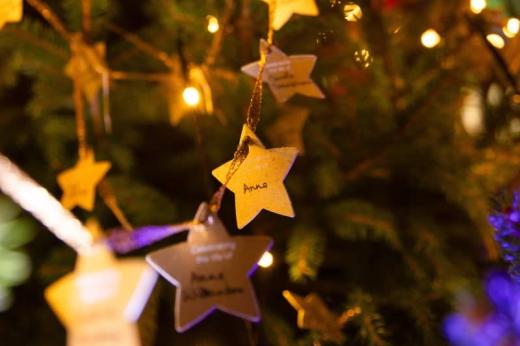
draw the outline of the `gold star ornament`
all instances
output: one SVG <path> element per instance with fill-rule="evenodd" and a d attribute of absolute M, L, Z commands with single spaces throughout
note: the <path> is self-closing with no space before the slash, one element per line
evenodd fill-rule
<path fill-rule="evenodd" d="M 23 13 L 23 0 L 0 0 L 0 29 L 2 29 L 6 23 L 11 22 L 11 23 L 18 22 L 22 19 Z"/>
<path fill-rule="evenodd" d="M 311 16 L 317 16 L 319 12 L 318 8 L 314 0 L 262 0 L 267 3 L 273 2 L 275 7 L 273 22 L 273 28 L 278 31 L 290 18 L 293 14 L 297 14 Z"/>
<path fill-rule="evenodd" d="M 86 155 L 80 159 L 74 167 L 63 172 L 57 178 L 59 185 L 63 191 L 61 202 L 64 207 L 70 210 L 77 206 L 89 211 L 93 210 L 95 198 L 95 189 L 97 185 L 107 173 L 111 166 L 110 162 L 105 161 L 95 162 L 93 151 L 88 151 Z"/>
<path fill-rule="evenodd" d="M 170 246 L 149 254 L 146 259 L 164 278 L 177 287 L 174 312 L 175 320 L 175 327 L 178 332 L 183 332 L 200 322 L 217 309 L 240 318 L 256 322 L 260 320 L 260 314 L 253 286 L 249 278 L 258 267 L 257 263 L 265 252 L 271 247 L 272 242 L 270 238 L 263 236 L 242 236 L 230 237 L 217 215 L 213 213 L 208 213 L 208 205 L 204 202 L 199 208 L 193 224 L 190 228 L 187 242 Z M 203 214 L 207 216 L 201 221 L 200 215 Z"/>
<path fill-rule="evenodd" d="M 268 84 L 274 96 L 278 102 L 285 102 L 294 95 L 298 93 L 309 97 L 320 98 L 324 98 L 324 94 L 312 80 L 310 76 L 315 64 L 317 58 L 313 55 L 293 55 L 289 56 L 273 45 L 269 46 L 265 40 L 261 40 L 260 45 L 261 52 L 266 52 L 266 59 L 263 76 L 263 81 Z M 259 61 L 245 65 L 241 68 L 242 72 L 256 79 L 259 72 Z"/>
<path fill-rule="evenodd" d="M 81 88 L 84 95 L 89 101 L 94 100 L 102 86 L 102 81 L 103 75 L 108 73 L 108 68 L 105 61 L 106 48 L 104 43 L 100 42 L 90 45 L 84 42 L 80 34 L 73 34 L 71 42 L 71 58 L 65 67 L 65 74 L 72 79 L 78 78 L 81 84 Z"/>
<path fill-rule="evenodd" d="M 104 244 L 96 244 L 89 253 L 83 254 L 78 257 L 74 272 L 65 276 L 47 288 L 45 292 L 45 298 L 67 331 L 67 346 L 101 346 L 112 345 L 141 346 L 141 340 L 138 329 L 137 323 L 156 282 L 158 276 L 142 259 L 131 259 L 117 260 Z"/>
<path fill-rule="evenodd" d="M 248 152 L 246 157 L 227 183 L 227 188 L 234 192 L 237 225 L 239 229 L 243 228 L 259 214 L 262 209 L 285 216 L 294 217 L 294 212 L 290 199 L 283 182 L 298 154 L 297 148 L 287 147 L 266 149 L 254 133 L 248 126 L 244 124 L 240 141 L 242 143 L 247 140 L 248 144 Z M 232 160 L 211 171 L 213 176 L 223 184 L 225 183 L 232 164 Z"/>
<path fill-rule="evenodd" d="M 309 294 L 305 297 L 300 296 L 289 291 L 283 291 L 283 295 L 293 308 L 297 310 L 297 324 L 299 328 L 313 330 L 321 332 L 325 340 L 341 343 L 344 341 L 345 337 L 341 331 L 342 325 L 337 318 L 328 308 L 319 296 L 313 293 Z"/>

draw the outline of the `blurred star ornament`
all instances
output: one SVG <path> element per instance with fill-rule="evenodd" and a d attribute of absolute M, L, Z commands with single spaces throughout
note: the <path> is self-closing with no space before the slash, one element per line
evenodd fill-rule
<path fill-rule="evenodd" d="M 278 102 L 285 102 L 295 94 L 298 93 L 309 97 L 320 98 L 324 98 L 323 94 L 316 84 L 311 80 L 310 75 L 314 67 L 317 58 L 313 55 L 294 55 L 288 56 L 279 49 L 273 45 L 269 46 L 265 40 L 261 40 L 260 45 L 261 52 L 266 52 L 266 59 L 263 77 L 263 81 L 268 84 L 273 94 Z M 245 65 L 241 68 L 242 72 L 256 79 L 259 72 L 259 61 Z"/>
<path fill-rule="evenodd" d="M 274 146 L 285 146 L 296 147 L 301 155 L 305 152 L 303 137 L 303 130 L 310 113 L 307 108 L 299 107 L 287 107 L 283 109 L 283 115 L 278 118 L 274 124 L 267 129 L 267 135 L 269 139 Z"/>
<path fill-rule="evenodd" d="M 131 259 L 117 260 L 105 244 L 98 244 L 93 246 L 92 251 L 78 257 L 74 272 L 63 277 L 46 289 L 45 297 L 55 313 L 67 330 L 67 346 L 101 346 L 114 345 L 137 346 L 141 345 L 137 322 L 152 291 L 158 275 L 141 259 Z"/>
<path fill-rule="evenodd" d="M 23 0 L 0 0 L 0 29 L 2 29 L 6 23 L 10 22 L 12 23 L 21 21 L 23 14 Z"/>
<path fill-rule="evenodd" d="M 344 341 L 345 337 L 341 330 L 342 328 L 342 324 L 335 315 L 328 308 L 319 296 L 313 293 L 309 294 L 305 297 L 300 296 L 289 291 L 283 291 L 283 295 L 293 308 L 297 310 L 297 324 L 299 328 L 319 331 L 323 336 L 324 340 L 340 343 Z"/>
<path fill-rule="evenodd" d="M 183 332 L 200 322 L 217 309 L 244 319 L 256 322 L 260 320 L 260 314 L 253 287 L 249 278 L 257 268 L 257 263 L 262 256 L 272 245 L 271 239 L 263 236 L 242 236 L 230 237 L 216 214 L 208 212 L 208 204 L 202 203 L 198 210 L 185 243 L 170 246 L 152 253 L 145 258 L 164 278 L 177 287 L 175 302 L 175 327 L 178 332 Z"/>
<path fill-rule="evenodd" d="M 78 78 L 81 84 L 81 89 L 87 100 L 91 101 L 94 100 L 103 85 L 103 79 L 107 79 L 109 70 L 105 62 L 105 44 L 101 42 L 91 45 L 84 42 L 80 34 L 73 34 L 71 41 L 71 58 L 65 67 L 65 74 L 72 79 Z"/>
<path fill-rule="evenodd" d="M 86 155 L 80 159 L 74 167 L 63 172 L 57 177 L 58 183 L 63 191 L 61 202 L 64 207 L 70 210 L 77 206 L 89 211 L 93 210 L 95 198 L 95 189 L 97 185 L 107 173 L 111 166 L 110 162 L 105 161 L 95 162 L 93 151 L 88 151 Z"/>
<path fill-rule="evenodd" d="M 298 154 L 297 148 L 287 147 L 266 149 L 255 134 L 248 126 L 244 124 L 241 136 L 240 144 L 247 140 L 248 146 L 247 156 L 227 183 L 226 187 L 234 193 L 237 225 L 239 229 L 243 228 L 259 214 L 262 209 L 285 216 L 294 217 L 293 207 L 283 182 Z M 213 176 L 223 184 L 226 183 L 228 173 L 233 161 L 229 161 L 212 171 Z"/>
<path fill-rule="evenodd" d="M 273 21 L 273 28 L 278 31 L 290 18 L 294 14 L 304 15 L 311 16 L 317 16 L 319 13 L 315 0 L 262 0 L 268 4 L 272 1 L 275 3 L 275 9 Z"/>

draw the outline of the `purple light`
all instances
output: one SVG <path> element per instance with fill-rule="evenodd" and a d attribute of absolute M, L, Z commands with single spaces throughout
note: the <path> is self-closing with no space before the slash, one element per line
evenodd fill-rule
<path fill-rule="evenodd" d="M 500 272 L 493 272 L 487 278 L 485 283 L 487 294 L 492 305 L 492 309 L 488 313 L 483 313 L 481 308 L 476 304 L 460 307 L 461 312 L 453 314 L 447 317 L 444 322 L 444 333 L 452 345 L 457 346 L 520 346 L 520 285 L 512 280 L 506 273 Z"/>

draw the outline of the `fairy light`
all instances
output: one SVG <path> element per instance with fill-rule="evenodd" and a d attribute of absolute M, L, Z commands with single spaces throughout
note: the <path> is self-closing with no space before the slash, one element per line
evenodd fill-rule
<path fill-rule="evenodd" d="M 432 48 L 436 46 L 440 43 L 441 39 L 440 35 L 433 29 L 427 29 L 421 36 L 421 42 L 424 47 L 428 48 Z"/>
<path fill-rule="evenodd" d="M 267 268 L 271 266 L 272 265 L 274 261 L 274 257 L 273 256 L 270 252 L 266 251 L 258 262 L 258 265 L 263 268 Z"/>
<path fill-rule="evenodd" d="M 487 6 L 487 4 L 486 0 L 471 0 L 470 3 L 470 8 L 473 13 L 478 14 L 482 12 Z"/>
<path fill-rule="evenodd" d="M 30 213 L 60 239 L 73 248 L 79 253 L 84 253 L 92 247 L 93 241 L 92 237 L 88 230 L 67 210 L 45 189 L 39 185 L 26 174 L 22 171 L 4 155 L 0 154 L 0 190 L 10 197 L 24 209 Z"/>
<path fill-rule="evenodd" d="M 220 28 L 218 19 L 216 17 L 209 15 L 207 17 L 207 28 L 208 32 L 212 33 L 216 33 L 219 29 Z"/>
<path fill-rule="evenodd" d="M 507 22 L 506 26 L 503 29 L 504 34 L 509 38 L 512 38 L 516 36 L 520 30 L 520 20 L 516 18 L 510 18 Z"/>
<path fill-rule="evenodd" d="M 492 34 L 488 34 L 486 37 L 487 41 L 496 48 L 500 49 L 504 47 L 505 46 L 505 42 L 503 38 L 500 35 L 493 33 Z"/>
<path fill-rule="evenodd" d="M 189 106 L 193 107 L 199 104 L 201 96 L 200 97 L 200 92 L 194 87 L 186 87 L 183 92 L 182 95 L 184 102 Z"/>

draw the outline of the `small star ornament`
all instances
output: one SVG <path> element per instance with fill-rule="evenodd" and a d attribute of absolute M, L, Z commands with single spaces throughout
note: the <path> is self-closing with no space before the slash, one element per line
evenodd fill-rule
<path fill-rule="evenodd" d="M 93 210 L 95 198 L 95 189 L 97 185 L 107 173 L 111 166 L 110 162 L 105 161 L 95 162 L 93 151 L 88 151 L 77 163 L 74 167 L 63 172 L 57 177 L 58 183 L 63 191 L 61 202 L 64 207 L 70 210 L 77 206 L 89 211 Z"/>
<path fill-rule="evenodd" d="M 80 34 L 73 34 L 71 42 L 71 58 L 65 68 L 65 73 L 70 79 L 79 78 L 84 96 L 90 101 L 95 99 L 103 85 L 103 75 L 108 73 L 108 68 L 105 62 L 105 56 L 106 48 L 104 43 L 100 42 L 90 45 L 84 42 Z"/>
<path fill-rule="evenodd" d="M 283 182 L 298 154 L 297 148 L 287 147 L 266 149 L 254 133 L 248 126 L 244 124 L 241 136 L 240 142 L 248 141 L 248 151 L 247 156 L 227 183 L 227 188 L 234 192 L 237 225 L 239 229 L 243 228 L 259 214 L 262 209 L 285 216 L 294 217 L 294 211 L 288 194 Z M 226 183 L 228 173 L 232 164 L 231 160 L 212 171 L 213 176 L 223 184 Z"/>
<path fill-rule="evenodd" d="M 275 98 L 279 102 L 285 102 L 297 93 L 310 97 L 319 98 L 324 98 L 324 94 L 312 80 L 310 76 L 315 64 L 317 58 L 313 55 L 294 55 L 288 56 L 279 49 L 273 45 L 269 46 L 265 40 L 261 40 L 260 45 L 261 52 L 266 52 L 266 59 L 263 76 L 263 81 L 268 84 Z M 259 61 L 245 65 L 241 68 L 242 72 L 256 79 L 259 72 Z"/>
<path fill-rule="evenodd" d="M 297 324 L 299 328 L 313 330 L 321 332 L 325 340 L 341 343 L 344 341 L 345 337 L 341 330 L 343 326 L 336 316 L 336 315 L 331 312 L 319 296 L 313 293 L 309 294 L 305 297 L 300 296 L 289 291 L 283 291 L 283 295 L 293 308 L 297 310 Z"/>
<path fill-rule="evenodd" d="M 314 0 L 274 0 L 275 4 L 275 9 L 273 21 L 273 28 L 278 31 L 291 17 L 293 14 L 297 14 L 311 16 L 317 16 L 319 12 L 318 8 Z M 272 0 L 262 0 L 269 4 Z"/>
<path fill-rule="evenodd" d="M 262 256 L 272 245 L 271 239 L 264 236 L 242 236 L 230 237 L 216 214 L 208 212 L 207 203 L 202 203 L 195 217 L 194 225 L 190 227 L 187 241 L 181 244 L 173 245 L 149 254 L 146 259 L 164 278 L 177 287 L 174 312 L 175 318 L 175 327 L 178 332 L 183 332 L 197 324 L 217 309 L 240 318 L 256 322 L 260 320 L 260 314 L 252 284 L 249 278 L 257 268 L 257 263 Z"/>
<path fill-rule="evenodd" d="M 274 124 L 267 129 L 267 136 L 272 144 L 275 146 L 285 146 L 296 147 L 302 156 L 305 150 L 303 138 L 303 130 L 310 113 L 307 108 L 299 107 L 287 107 L 283 109 L 283 115 L 278 118 Z"/>
<path fill-rule="evenodd" d="M 114 345 L 137 346 L 141 345 L 137 322 L 152 291 L 158 276 L 142 259 L 131 259 L 117 260 L 106 246 L 100 243 L 94 246 L 90 252 L 79 256 L 77 260 L 74 272 L 60 279 L 45 290 L 45 298 L 67 331 L 67 346 L 103 346 Z"/>
<path fill-rule="evenodd" d="M 11 23 L 18 22 L 22 19 L 23 13 L 23 0 L 0 0 L 0 30 L 4 27 L 6 23 L 11 22 Z"/>

